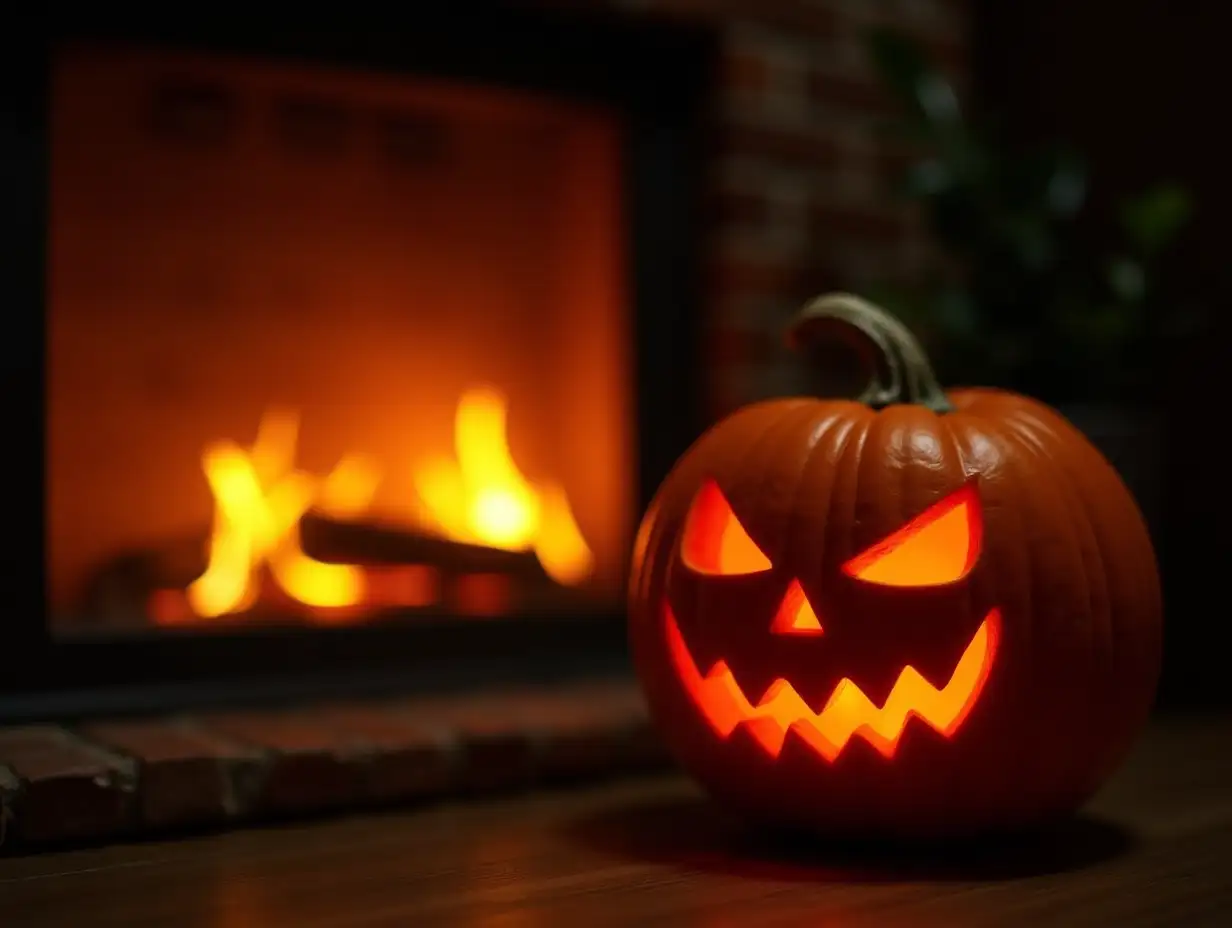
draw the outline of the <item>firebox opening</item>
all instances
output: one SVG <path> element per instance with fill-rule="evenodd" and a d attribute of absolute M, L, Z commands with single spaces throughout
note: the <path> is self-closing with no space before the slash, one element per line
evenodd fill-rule
<path fill-rule="evenodd" d="M 48 592 L 57 633 L 258 621 L 352 623 L 407 611 L 481 618 L 610 607 L 618 598 L 634 503 L 630 352 L 624 274 L 620 125 L 614 113 L 531 96 L 403 78 L 120 47 L 75 45 L 60 50 L 53 77 L 48 363 Z"/>

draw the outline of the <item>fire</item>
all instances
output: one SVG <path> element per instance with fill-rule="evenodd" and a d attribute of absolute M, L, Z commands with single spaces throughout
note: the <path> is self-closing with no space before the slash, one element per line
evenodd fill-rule
<path fill-rule="evenodd" d="M 340 517 L 362 514 L 374 495 L 380 475 L 374 463 L 360 456 L 345 457 L 322 479 L 294 468 L 299 418 L 293 413 L 272 410 L 262 419 L 254 445 L 248 450 L 231 441 L 214 442 L 204 452 L 202 465 L 216 505 L 207 569 L 187 590 L 188 601 L 194 613 L 205 618 L 243 611 L 255 603 L 259 588 L 259 568 L 267 566 L 275 582 L 286 593 L 304 605 L 322 608 L 357 606 L 366 600 L 365 573 L 357 566 L 319 562 L 305 555 L 300 546 L 298 526 L 299 519 L 310 507 Z"/>
<path fill-rule="evenodd" d="M 481 386 L 464 393 L 455 412 L 455 458 L 438 457 L 421 466 L 414 474 L 416 489 L 435 528 L 450 539 L 510 550 L 533 550 L 548 575 L 561 584 L 572 585 L 585 581 L 593 569 L 593 556 L 576 523 L 563 488 L 549 481 L 535 486 L 525 478 L 513 460 L 507 441 L 507 403 L 502 393 Z"/>
<path fill-rule="evenodd" d="M 325 477 L 310 474 L 294 466 L 299 422 L 296 413 L 271 409 L 262 419 L 254 445 L 246 448 L 233 441 L 212 442 L 203 453 L 202 466 L 216 506 L 206 569 L 186 590 L 186 605 L 193 615 L 206 618 L 246 611 L 260 598 L 263 568 L 281 591 L 299 603 L 317 610 L 340 610 L 367 605 L 422 605 L 435 599 L 434 571 L 422 565 L 376 570 L 355 565 L 325 563 L 309 557 L 301 548 L 298 522 L 308 509 L 341 519 L 361 517 L 371 505 L 382 475 L 376 463 L 361 455 L 345 455 Z M 513 461 L 506 438 L 506 402 L 502 395 L 487 388 L 467 392 L 458 404 L 455 426 L 455 459 L 433 459 L 412 473 L 422 507 L 433 528 L 448 539 L 510 550 L 533 550 L 550 577 L 567 586 L 585 581 L 593 568 L 593 556 L 577 526 L 563 488 L 553 483 L 531 484 Z M 175 611 L 163 596 L 158 612 L 170 617 Z"/>

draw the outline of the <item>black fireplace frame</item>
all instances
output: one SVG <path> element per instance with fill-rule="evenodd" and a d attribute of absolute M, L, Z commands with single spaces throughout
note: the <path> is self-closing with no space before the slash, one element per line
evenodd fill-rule
<path fill-rule="evenodd" d="M 638 466 L 635 477 L 640 507 L 701 425 L 700 313 L 701 211 L 705 115 L 715 56 L 714 35 L 702 28 L 622 13 L 579 12 L 556 4 L 455 3 L 393 8 L 379 21 L 295 13 L 293 17 L 206 22 L 177 9 L 93 12 L 50 5 L 42 27 L 26 35 L 16 96 L 0 121 L 11 195 L 7 302 L 12 328 L 0 375 L 0 397 L 10 442 L 0 467 L 5 487 L 41 488 L 36 509 L 24 517 L 16 499 L 10 501 L 12 544 L 2 572 L 7 593 L 0 629 L 0 721 L 296 697 L 308 694 L 455 688 L 489 683 L 623 671 L 625 663 L 624 615 L 467 621 L 445 617 L 344 628 L 269 628 L 120 637 L 54 638 L 45 601 L 45 303 L 50 138 L 48 78 L 54 47 L 66 39 L 103 39 L 380 69 L 426 77 L 498 85 L 616 107 L 626 125 L 624 149 Z"/>

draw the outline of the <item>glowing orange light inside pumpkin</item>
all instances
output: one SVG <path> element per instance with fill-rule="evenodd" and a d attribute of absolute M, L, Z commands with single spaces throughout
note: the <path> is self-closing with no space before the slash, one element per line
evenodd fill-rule
<path fill-rule="evenodd" d="M 686 521 L 682 543 L 682 559 L 689 568 L 699 573 L 714 575 L 743 575 L 769 570 L 772 566 L 769 559 L 752 539 L 736 517 L 732 508 L 715 481 L 709 479 L 702 487 L 692 504 Z"/>
<path fill-rule="evenodd" d="M 756 705 L 749 701 L 724 661 L 720 661 L 703 677 L 690 653 L 671 610 L 665 605 L 665 623 L 669 649 L 676 672 L 690 697 L 714 731 L 725 738 L 743 724 L 772 758 L 780 755 L 788 730 L 795 730 L 819 755 L 832 762 L 853 737 L 861 737 L 887 758 L 893 756 L 908 720 L 914 716 L 948 738 L 958 729 L 978 699 L 993 664 L 1000 632 L 1000 612 L 994 608 L 987 614 L 959 660 L 948 683 L 938 690 L 910 665 L 902 670 L 883 706 L 877 707 L 849 677 L 840 681 L 823 707 L 816 711 L 807 705 L 788 680 L 779 677 L 770 685 Z"/>
<path fill-rule="evenodd" d="M 969 484 L 932 506 L 880 542 L 844 564 L 843 570 L 850 575 L 864 581 L 881 585 L 901 587 L 926 587 L 952 583 L 966 576 L 978 560 L 982 541 L 982 522 L 979 503 L 974 484 Z"/>
<path fill-rule="evenodd" d="M 788 731 L 793 730 L 823 758 L 833 761 L 853 737 L 861 737 L 887 758 L 894 754 L 908 720 L 914 716 L 948 738 L 958 729 L 979 697 L 993 663 L 1000 633 L 1000 611 L 991 609 L 974 634 L 946 684 L 938 689 L 909 664 L 902 669 L 883 705 L 875 705 L 852 679 L 843 677 L 821 708 L 809 707 L 789 681 L 778 677 L 754 705 L 740 688 L 726 661 L 719 660 L 704 677 L 691 656 L 671 608 L 663 605 L 669 652 L 680 680 L 706 721 L 724 739 L 743 725 L 772 757 L 780 755 Z M 982 538 L 980 507 L 974 484 L 969 484 L 924 511 L 901 528 L 843 566 L 848 574 L 870 583 L 901 587 L 924 587 L 954 582 L 965 576 L 978 560 Z M 687 565 L 701 573 L 747 573 L 770 568 L 770 562 L 743 529 L 717 486 L 710 480 L 692 504 L 684 532 L 682 555 Z M 792 580 L 770 627 L 773 633 L 820 635 L 824 630 L 798 580 Z"/>
<path fill-rule="evenodd" d="M 824 630 L 802 588 L 798 580 L 793 580 L 782 601 L 771 627 L 771 631 L 779 634 L 822 635 Z"/>

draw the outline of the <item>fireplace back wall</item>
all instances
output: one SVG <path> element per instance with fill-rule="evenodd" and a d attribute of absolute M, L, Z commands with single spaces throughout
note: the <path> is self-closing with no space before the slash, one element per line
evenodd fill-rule
<path fill-rule="evenodd" d="M 262 599 L 261 578 L 328 618 L 378 592 L 385 600 L 398 592 L 361 573 L 357 585 L 287 554 L 295 516 L 274 531 L 279 495 L 299 494 L 295 505 L 328 506 L 332 492 L 349 518 L 379 516 L 384 524 L 502 548 L 532 547 L 562 586 L 582 586 L 610 602 L 618 596 L 632 513 L 631 371 L 624 271 L 619 120 L 609 108 L 569 106 L 546 98 L 394 77 L 117 46 L 76 46 L 60 50 L 53 79 L 49 324 L 49 582 L 55 615 L 119 624 L 137 618 L 147 594 L 157 594 L 154 622 L 212 619 Z M 219 442 L 249 443 L 257 433 L 286 445 L 250 497 L 227 498 Z M 167 565 L 148 591 L 123 589 L 115 566 L 142 562 Z M 436 607 L 442 591 L 405 570 L 401 605 Z M 252 568 L 251 591 L 236 577 L 220 576 L 213 599 L 200 573 Z M 250 547 L 244 565 L 227 565 L 227 545 Z M 172 545 L 190 562 L 195 538 L 204 560 L 172 565 Z M 502 421 L 501 434 L 482 434 L 485 415 Z M 178 610 L 171 594 L 190 580 L 188 598 Z"/>

